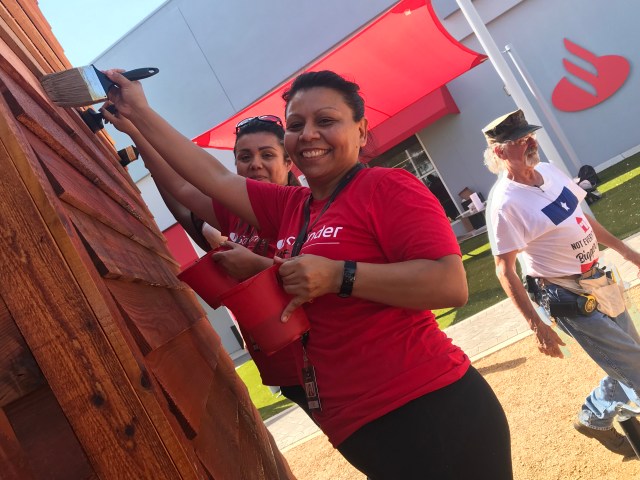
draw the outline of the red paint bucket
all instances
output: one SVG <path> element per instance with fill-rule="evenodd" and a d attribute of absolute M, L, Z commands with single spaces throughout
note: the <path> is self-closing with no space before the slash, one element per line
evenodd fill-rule
<path fill-rule="evenodd" d="M 305 332 L 309 330 L 310 326 L 307 316 L 302 308 L 294 310 L 285 324 L 280 321 L 282 313 L 293 297 L 285 292 L 279 282 L 278 271 L 280 265 L 275 265 L 246 280 L 224 294 L 221 299 L 222 303 L 232 311 L 238 322 L 265 354 L 272 354 L 298 339 Z"/>
<path fill-rule="evenodd" d="M 178 278 L 189 285 L 205 302 L 213 308 L 217 308 L 221 305 L 220 298 L 222 294 L 237 286 L 239 282 L 231 276 L 213 260 L 212 254 L 221 249 L 217 249 L 208 253 L 193 262 L 178 274 Z"/>

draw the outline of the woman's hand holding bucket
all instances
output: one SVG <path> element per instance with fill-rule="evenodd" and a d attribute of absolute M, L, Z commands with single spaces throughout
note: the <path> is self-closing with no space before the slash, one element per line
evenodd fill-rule
<path fill-rule="evenodd" d="M 274 256 L 274 263 L 281 264 L 278 272 L 282 280 L 282 284 L 286 293 L 294 296 L 283 312 L 281 318 L 282 322 L 286 322 L 293 311 L 306 303 L 311 303 L 316 298 L 326 294 L 339 292 L 342 281 L 344 262 L 332 260 L 321 256 L 303 254 L 289 259 L 281 259 Z"/>
<path fill-rule="evenodd" d="M 220 245 L 226 249 L 214 253 L 213 258 L 215 262 L 224 268 L 229 275 L 241 281 L 257 274 L 272 265 L 271 259 L 256 254 L 242 245 L 229 241 L 225 241 Z"/>
<path fill-rule="evenodd" d="M 280 283 L 280 278 L 277 271 L 279 265 L 273 265 L 267 269 L 239 284 L 222 295 L 221 299 L 223 304 L 233 312 L 239 324 L 263 351 L 268 355 L 278 351 L 297 339 L 311 327 L 304 311 L 300 309 L 292 309 L 288 316 L 289 321 L 285 323 L 281 322 L 283 310 L 291 307 L 291 295 L 287 294 Z"/>

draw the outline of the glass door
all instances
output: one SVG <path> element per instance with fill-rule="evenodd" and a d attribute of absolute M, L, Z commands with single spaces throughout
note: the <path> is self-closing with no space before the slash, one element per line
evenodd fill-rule
<path fill-rule="evenodd" d="M 451 222 L 459 215 L 459 211 L 450 196 L 433 164 L 415 135 L 414 135 L 367 163 L 370 166 L 378 166 L 390 168 L 401 168 L 406 170 L 422 181 L 432 192 L 441 203 Z"/>

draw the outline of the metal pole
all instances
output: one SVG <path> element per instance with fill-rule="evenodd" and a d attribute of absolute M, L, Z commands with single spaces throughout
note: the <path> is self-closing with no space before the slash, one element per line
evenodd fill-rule
<path fill-rule="evenodd" d="M 576 174 L 580 168 L 581 164 L 576 153 L 561 127 L 548 103 L 544 97 L 529 73 L 514 47 L 510 43 L 504 48 L 522 78 L 537 102 L 550 127 L 554 131 L 565 150 L 569 158 L 574 165 Z"/>
<path fill-rule="evenodd" d="M 522 109 L 529 121 L 534 124 L 543 125 L 538 117 L 534 108 L 512 72 L 497 45 L 493 39 L 480 16 L 470 0 L 456 0 L 461 10 L 489 58 L 495 69 L 503 81 L 508 91 L 518 107 Z M 568 176 L 573 177 L 565 163 L 562 156 L 545 130 L 541 128 L 536 136 L 541 148 L 545 153 L 549 161 L 565 172 Z"/>

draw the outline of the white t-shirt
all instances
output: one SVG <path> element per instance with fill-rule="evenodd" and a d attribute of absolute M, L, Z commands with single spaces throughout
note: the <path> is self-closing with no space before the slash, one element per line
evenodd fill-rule
<path fill-rule="evenodd" d="M 487 211 L 491 248 L 494 255 L 504 254 L 516 250 L 522 252 L 521 259 L 526 272 L 533 277 L 556 277 L 582 273 L 592 267 L 599 255 L 598 245 L 593 230 L 579 204 L 587 193 L 553 165 L 546 163 L 542 163 L 535 167 L 545 181 L 540 187 L 529 186 L 509 180 L 506 175 L 502 176 L 493 187 Z"/>

